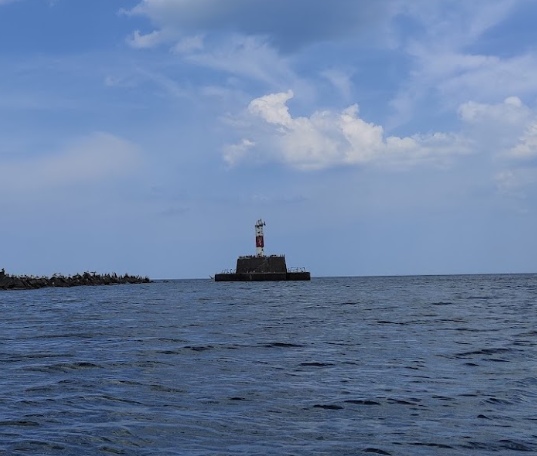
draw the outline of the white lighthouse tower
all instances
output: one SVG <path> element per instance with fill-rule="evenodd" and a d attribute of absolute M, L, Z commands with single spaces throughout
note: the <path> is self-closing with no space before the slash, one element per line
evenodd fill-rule
<path fill-rule="evenodd" d="M 263 227 L 265 226 L 265 222 L 261 219 L 259 219 L 256 224 L 255 226 L 256 236 L 256 256 L 260 257 L 264 257 L 265 256 L 264 249 L 264 236 Z"/>

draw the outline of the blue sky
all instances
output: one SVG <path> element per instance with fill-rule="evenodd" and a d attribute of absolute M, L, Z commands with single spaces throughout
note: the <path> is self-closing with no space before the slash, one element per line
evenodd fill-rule
<path fill-rule="evenodd" d="M 0 265 L 9 272 L 32 274 L 72 273 L 90 270 L 146 274 L 154 278 L 203 278 L 235 265 L 236 256 L 255 252 L 254 225 L 258 218 L 266 219 L 266 253 L 286 253 L 288 266 L 306 266 L 315 276 L 537 272 L 537 27 L 537 3 L 529 0 L 337 0 L 0 0 Z"/>

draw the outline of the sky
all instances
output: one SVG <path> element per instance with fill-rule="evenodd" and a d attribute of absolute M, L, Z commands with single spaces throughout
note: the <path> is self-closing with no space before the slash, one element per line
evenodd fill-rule
<path fill-rule="evenodd" d="M 235 266 L 236 256 L 255 253 L 255 221 L 265 219 L 265 252 L 286 255 L 288 266 L 305 267 L 315 276 L 347 276 L 537 272 L 537 2 L 528 0 L 23 0 L 0 0 L 0 266 L 10 273 L 44 275 L 90 271 L 142 274 L 155 278 L 205 278 Z"/>

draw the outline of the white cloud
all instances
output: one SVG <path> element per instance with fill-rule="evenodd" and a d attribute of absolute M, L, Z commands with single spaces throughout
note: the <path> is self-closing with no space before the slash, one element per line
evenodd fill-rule
<path fill-rule="evenodd" d="M 523 95 L 533 94 L 537 92 L 537 82 L 533 76 L 537 71 L 537 54 L 529 53 L 523 55 L 507 58 L 480 56 L 456 55 L 451 56 L 453 63 L 450 71 L 445 71 L 443 75 L 436 79 L 436 89 L 443 99 L 444 104 L 452 105 L 462 99 L 475 98 L 485 100 L 496 99 L 512 93 Z M 449 61 L 449 56 L 436 56 L 440 59 L 444 57 Z"/>
<path fill-rule="evenodd" d="M 283 87 L 294 87 L 301 86 L 301 90 L 311 91 L 309 85 L 298 77 L 293 69 L 290 58 L 279 54 L 266 38 L 232 34 L 206 45 L 204 36 L 199 35 L 184 37 L 169 49 L 175 55 L 181 63 L 206 68 L 213 71 L 227 73 L 237 78 L 246 79 L 266 84 L 273 90 L 279 90 Z M 162 37 L 173 35 L 169 33 L 153 32 L 153 34 L 141 35 L 136 31 L 129 39 L 130 45 L 137 48 L 151 48 L 158 44 Z"/>
<path fill-rule="evenodd" d="M 537 157 L 537 119 L 530 124 L 526 128 L 525 132 L 520 138 L 520 142 L 515 146 L 507 151 L 508 155 L 514 158 L 525 159 L 531 159 Z"/>
<path fill-rule="evenodd" d="M 247 37 L 235 35 L 215 47 L 210 51 L 190 54 L 185 57 L 187 62 L 239 76 L 263 82 L 274 88 L 278 88 L 282 85 L 296 85 L 297 77 L 291 68 L 289 60 L 279 55 L 269 44 L 266 40 L 254 37 Z"/>
<path fill-rule="evenodd" d="M 321 72 L 321 76 L 327 79 L 341 94 L 345 99 L 350 98 L 352 91 L 353 85 L 351 79 L 351 73 L 340 69 L 329 69 Z"/>
<path fill-rule="evenodd" d="M 338 0 L 337 4 L 323 0 L 224 0 L 143 0 L 131 10 L 127 14 L 146 16 L 160 29 L 174 30 L 186 35 L 208 32 L 233 32 L 250 36 L 269 36 L 278 48 L 293 49 L 311 43 L 349 35 L 356 35 L 365 30 L 378 28 L 391 16 L 393 0 L 377 0 L 373 2 L 358 2 L 354 0 Z"/>
<path fill-rule="evenodd" d="M 495 100 L 514 94 L 529 95 L 537 93 L 537 82 L 533 76 L 537 71 L 537 54 L 531 50 L 520 51 L 524 48 L 511 48 L 511 54 L 495 55 L 496 49 L 486 45 L 485 34 L 491 35 L 493 29 L 507 19 L 521 2 L 514 0 L 478 0 L 470 2 L 452 2 L 444 1 L 434 2 L 418 0 L 404 3 L 399 13 L 408 15 L 423 26 L 422 33 L 418 32 L 419 28 L 412 28 L 412 34 L 402 39 L 403 43 L 402 47 L 413 61 L 413 68 L 391 103 L 396 111 L 391 125 L 399 125 L 412 118 L 416 106 L 421 100 L 429 99 L 429 106 L 434 103 L 442 108 L 452 109 L 470 99 L 482 101 Z"/>
<path fill-rule="evenodd" d="M 397 36 L 399 42 L 392 50 L 400 48 L 413 66 L 402 81 L 398 92 L 392 95 L 393 116 L 386 126 L 392 128 L 415 119 L 414 110 L 421 101 L 427 100 L 428 109 L 452 109 L 469 99 L 483 101 L 500 99 L 514 93 L 522 96 L 537 93 L 537 81 L 531 76 L 537 72 L 537 54 L 530 52 L 502 57 L 485 52 L 486 47 L 478 47 L 479 40 L 508 17 L 521 2 L 514 0 L 477 0 L 470 2 L 415 0 L 378 0 L 374 2 L 358 2 L 354 0 L 341 0 L 335 5 L 324 0 L 205 0 L 142 0 L 127 13 L 133 15 L 141 15 L 149 19 L 156 31 L 146 34 L 135 32 L 128 40 L 133 47 L 148 48 L 167 43 L 173 52 L 184 55 L 184 61 L 268 84 L 269 90 L 278 91 L 290 87 L 299 92 L 298 85 L 319 75 L 329 81 L 344 99 L 350 99 L 353 91 L 350 70 L 335 66 L 300 77 L 300 67 L 294 57 L 280 51 L 296 50 L 307 44 L 350 38 L 370 30 L 374 33 L 352 41 L 369 55 L 375 42 L 372 36 Z M 308 10 L 307 21 L 303 14 Z"/>
<path fill-rule="evenodd" d="M 158 73 L 142 69 L 138 69 L 138 73 L 145 78 L 150 81 L 154 84 L 162 89 L 169 95 L 175 98 L 188 98 L 192 95 L 187 88 L 182 86 L 182 85 L 172 78 L 165 75 L 165 73 Z"/>
<path fill-rule="evenodd" d="M 204 44 L 203 37 L 199 35 L 194 36 L 186 37 L 175 44 L 173 48 L 172 47 L 173 52 L 180 54 L 190 53 L 194 51 L 198 51 L 204 49 Z"/>
<path fill-rule="evenodd" d="M 0 190 L 7 192 L 28 192 L 39 191 L 51 188 L 59 188 L 76 186 L 82 184 L 93 184 L 130 174 L 140 165 L 141 157 L 138 148 L 130 142 L 107 133 L 96 133 L 90 136 L 75 141 L 58 153 L 33 158 L 0 162 Z"/>
<path fill-rule="evenodd" d="M 247 154 L 248 150 L 255 146 L 255 143 L 247 139 L 243 139 L 240 143 L 231 145 L 224 146 L 224 160 L 230 165 L 234 165 L 241 161 L 246 154 Z"/>
<path fill-rule="evenodd" d="M 171 50 L 177 54 L 190 53 L 190 52 L 202 50 L 204 46 L 203 35 L 183 36 L 177 31 L 170 28 L 161 28 L 145 34 L 141 33 L 139 30 L 135 30 L 131 35 L 127 37 L 126 41 L 128 45 L 136 49 L 151 49 L 163 44 L 175 42 Z"/>
<path fill-rule="evenodd" d="M 518 97 L 508 97 L 501 103 L 491 104 L 472 102 L 465 103 L 459 107 L 459 114 L 468 129 L 467 134 L 471 134 L 481 146 L 489 148 L 501 158 L 518 160 L 525 159 L 531 159 L 537 157 L 537 113 L 524 104 Z"/>
<path fill-rule="evenodd" d="M 503 103 L 494 105 L 474 102 L 469 102 L 465 103 L 459 107 L 459 113 L 462 119 L 466 122 L 472 123 L 485 121 L 488 123 L 492 121 L 497 122 L 513 124 L 519 124 L 526 121 L 531 112 L 522 102 L 519 97 L 507 97 Z"/>
<path fill-rule="evenodd" d="M 166 34 L 160 30 L 156 30 L 152 32 L 145 34 L 141 34 L 139 30 L 136 30 L 132 35 L 127 38 L 127 43 L 132 47 L 138 49 L 147 49 L 155 47 L 160 44 L 166 41 Z"/>
<path fill-rule="evenodd" d="M 464 2 L 445 0 L 431 2 L 430 0 L 409 0 L 396 3 L 397 14 L 410 17 L 424 26 L 426 40 L 419 40 L 430 49 L 434 48 L 439 51 L 443 49 L 447 50 L 460 49 L 472 44 L 486 32 L 504 20 L 518 4 L 520 0 L 474 0 L 470 2 Z"/>
<path fill-rule="evenodd" d="M 292 90 L 285 93 L 270 94 L 252 101 L 249 106 L 249 112 L 255 115 L 262 117 L 266 122 L 277 125 L 290 126 L 293 120 L 290 115 L 286 102 L 294 96 Z"/>
<path fill-rule="evenodd" d="M 432 163 L 436 165 L 446 165 L 453 156 L 470 152 L 470 142 L 461 136 L 453 134 L 439 133 L 400 138 L 394 136 L 386 137 L 382 126 L 369 123 L 360 118 L 358 105 L 354 105 L 340 112 L 324 110 L 315 112 L 309 117 L 292 117 L 286 104 L 294 95 L 290 91 L 285 93 L 276 93 L 255 99 L 251 102 L 245 115 L 250 122 L 241 128 L 250 134 L 250 138 L 244 140 L 239 144 L 225 148 L 224 157 L 228 163 L 235 164 L 249 160 L 261 160 L 276 161 L 300 170 L 312 170 L 338 166 L 366 164 L 404 168 L 422 163 Z"/>
<path fill-rule="evenodd" d="M 500 194 L 521 199 L 525 198 L 529 189 L 537 185 L 537 109 L 532 109 L 524 104 L 518 97 L 508 97 L 501 103 L 491 104 L 472 102 L 468 102 L 460 106 L 459 114 L 464 123 L 465 135 L 472 138 L 473 142 L 480 151 L 488 153 L 497 170 L 494 176 L 494 181 Z"/>
<path fill-rule="evenodd" d="M 495 162 L 510 168 L 514 166 L 525 167 L 524 162 L 537 158 L 537 110 L 532 110 L 517 97 L 508 97 L 502 103 L 492 104 L 469 102 L 462 104 L 458 110 L 461 123 L 460 131 L 425 134 L 415 134 L 405 137 L 387 136 L 383 127 L 366 121 L 360 117 L 358 105 L 353 105 L 340 112 L 332 110 L 316 111 L 308 117 L 293 117 L 289 110 L 288 103 L 293 97 L 293 91 L 271 94 L 252 100 L 242 117 L 227 123 L 243 137 L 241 143 L 226 146 L 223 157 L 229 165 L 237 165 L 243 162 L 278 162 L 299 170 L 322 169 L 335 166 L 369 165 L 405 169 L 421 164 L 440 166 L 449 166 L 457 155 L 482 154 L 485 162 Z"/>
<path fill-rule="evenodd" d="M 510 169 L 499 172 L 494 177 L 498 192 L 502 195 L 521 199 L 525 199 L 527 196 L 527 189 L 536 185 L 537 183 L 537 169 Z"/>

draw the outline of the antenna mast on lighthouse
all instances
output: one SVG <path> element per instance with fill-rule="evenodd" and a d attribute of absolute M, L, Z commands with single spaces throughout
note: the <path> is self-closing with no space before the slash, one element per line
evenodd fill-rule
<path fill-rule="evenodd" d="M 261 219 L 259 219 L 256 224 L 255 226 L 256 234 L 256 256 L 260 257 L 264 257 L 265 256 L 264 249 L 264 238 L 263 227 L 265 226 L 265 222 Z"/>

